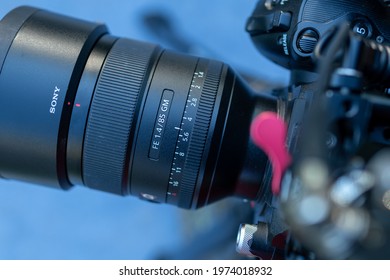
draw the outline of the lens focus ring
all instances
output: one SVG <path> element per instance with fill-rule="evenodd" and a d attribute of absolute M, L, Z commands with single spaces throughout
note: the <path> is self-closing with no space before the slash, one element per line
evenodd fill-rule
<path fill-rule="evenodd" d="M 120 38 L 115 44 L 108 55 L 97 83 L 90 109 L 85 135 L 83 155 L 83 178 L 84 184 L 92 188 L 114 193 L 123 194 L 123 176 L 127 174 L 128 156 L 129 139 L 137 106 L 151 58 L 157 46 Z"/>

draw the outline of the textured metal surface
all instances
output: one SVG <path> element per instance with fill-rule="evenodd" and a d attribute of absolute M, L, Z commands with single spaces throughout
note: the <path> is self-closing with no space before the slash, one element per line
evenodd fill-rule
<path fill-rule="evenodd" d="M 237 238 L 236 249 L 237 252 L 244 255 L 252 255 L 250 251 L 250 243 L 257 229 L 258 228 L 254 225 L 245 224 L 241 224 L 239 230 Z"/>

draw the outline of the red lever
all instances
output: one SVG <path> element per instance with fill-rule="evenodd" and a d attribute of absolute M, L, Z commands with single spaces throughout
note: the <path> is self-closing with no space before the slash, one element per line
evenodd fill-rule
<path fill-rule="evenodd" d="M 280 191 L 281 182 L 283 174 L 290 164 L 292 159 L 286 147 L 287 127 L 286 123 L 273 112 L 265 112 L 258 115 L 252 123 L 251 128 L 251 136 L 255 144 L 259 147 L 266 153 L 270 160 L 273 168 L 272 187 L 272 192 L 276 195 L 278 195 Z"/>

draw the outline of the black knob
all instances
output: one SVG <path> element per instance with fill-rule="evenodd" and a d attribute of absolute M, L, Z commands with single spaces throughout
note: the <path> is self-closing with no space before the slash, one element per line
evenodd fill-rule
<path fill-rule="evenodd" d="M 249 18 L 246 27 L 246 31 L 252 35 L 257 35 L 274 32 L 288 31 L 290 27 L 292 18 L 292 14 L 289 12 L 278 11 L 263 15 L 253 16 Z"/>
<path fill-rule="evenodd" d="M 307 29 L 302 31 L 298 37 L 297 42 L 297 46 L 299 50 L 300 51 L 305 54 L 309 54 L 313 52 L 319 40 L 319 36 L 317 32 L 315 30 L 311 29 Z"/>
<path fill-rule="evenodd" d="M 363 37 L 364 38 L 370 38 L 372 35 L 372 27 L 370 23 L 368 21 L 364 20 L 359 20 L 353 24 L 353 26 L 352 30 L 357 34 Z"/>

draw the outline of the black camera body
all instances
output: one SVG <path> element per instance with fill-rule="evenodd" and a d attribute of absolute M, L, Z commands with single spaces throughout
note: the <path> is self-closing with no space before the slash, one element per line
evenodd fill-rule
<path fill-rule="evenodd" d="M 279 198 L 275 202 L 275 194 L 267 193 L 258 205 L 259 222 L 255 225 L 242 225 L 238 239 L 242 250 L 266 258 L 278 256 L 284 258 L 288 255 L 292 258 L 388 258 L 387 248 L 389 244 L 386 237 L 377 242 L 371 234 L 378 231 L 382 237 L 388 235 L 385 200 L 387 189 L 377 185 L 386 171 L 378 166 L 388 165 L 387 149 L 389 143 L 386 138 L 389 121 L 386 116 L 389 109 L 387 90 L 388 84 L 389 50 L 385 45 L 389 40 L 389 22 L 387 6 L 383 2 L 365 1 L 310 1 L 259 1 L 246 27 L 259 51 L 276 63 L 292 70 L 290 88 L 274 92 L 280 98 L 278 112 L 288 123 L 287 145 L 293 155 L 293 162 L 285 173 Z M 249 249 L 241 245 L 251 239 Z"/>
<path fill-rule="evenodd" d="M 352 30 L 367 39 L 371 39 L 380 43 L 384 43 L 388 42 L 390 37 L 388 11 L 381 6 L 380 1 L 370 1 L 366 0 L 352 1 L 324 1 L 309 0 L 305 1 L 259 1 L 253 13 L 247 22 L 246 29 L 249 33 L 255 45 L 260 52 L 276 63 L 284 67 L 291 69 L 304 69 L 310 71 L 314 70 L 316 66 L 316 61 L 313 53 L 318 42 L 329 35 L 334 28 L 345 22 L 350 23 Z"/>
<path fill-rule="evenodd" d="M 384 148 L 388 147 L 390 136 L 387 89 L 390 75 L 390 48 L 385 45 L 390 39 L 390 21 L 385 1 L 260 0 L 245 27 L 259 51 L 278 64 L 291 70 L 291 82 L 288 88 L 256 93 L 228 66 L 217 61 L 175 53 L 151 44 L 111 36 L 104 25 L 77 20 L 30 7 L 21 7 L 9 13 L 0 23 L 0 126 L 3 132 L 0 138 L 0 176 L 65 189 L 79 185 L 121 195 L 131 194 L 152 202 L 168 203 L 187 209 L 201 207 L 228 196 L 238 196 L 254 202 L 255 221 L 253 225 L 241 225 L 236 248 L 241 253 L 269 259 L 302 258 L 388 258 L 380 249 L 387 246 L 387 187 L 377 179 L 387 172 L 382 166 L 389 160 Z M 248 133 L 257 129 L 260 143 L 268 137 L 265 145 L 260 144 Z M 371 236 L 382 234 L 380 242 Z M 281 143 L 272 140 L 280 136 Z"/>

